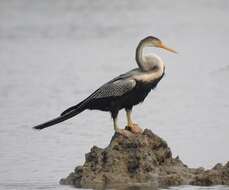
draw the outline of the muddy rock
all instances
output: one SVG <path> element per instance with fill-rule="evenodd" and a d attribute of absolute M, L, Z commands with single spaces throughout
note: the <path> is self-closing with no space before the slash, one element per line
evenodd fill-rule
<path fill-rule="evenodd" d="M 122 135 L 116 134 L 112 137 L 110 144 L 104 149 L 94 146 L 91 148 L 90 152 L 85 155 L 85 163 L 81 166 L 77 166 L 73 172 L 69 174 L 69 176 L 60 180 L 60 183 L 66 185 L 72 185 L 79 188 L 95 188 L 93 189 L 112 187 L 149 187 L 150 189 L 154 188 L 188 184 L 197 185 L 211 185 L 224 184 L 229 185 L 229 162 L 224 166 L 220 164 L 215 165 L 211 170 L 206 170 L 203 168 L 192 169 L 187 167 L 178 157 L 174 158 L 172 157 L 172 153 L 165 140 L 164 140 L 146 128 L 143 133 L 129 138 L 123 137 Z"/>

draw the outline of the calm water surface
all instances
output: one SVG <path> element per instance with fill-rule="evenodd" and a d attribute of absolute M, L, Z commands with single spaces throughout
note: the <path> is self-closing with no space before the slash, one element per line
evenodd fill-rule
<path fill-rule="evenodd" d="M 180 54 L 176 55 L 160 50 L 155 50 L 163 59 L 166 64 L 166 75 L 154 92 L 150 94 L 144 103 L 134 108 L 134 118 L 142 127 L 151 129 L 156 133 L 166 139 L 175 156 L 179 155 L 182 160 L 191 167 L 203 166 L 209 169 L 218 162 L 224 163 L 229 160 L 229 153 L 228 149 L 229 141 L 229 90 L 228 86 L 229 76 L 229 60 L 228 56 L 229 44 L 229 1 L 225 0 L 177 1 L 156 0 L 128 1 L 108 1 L 104 0 L 94 1 L 79 0 L 59 1 L 0 0 L 0 156 L 0 189 L 9 190 L 18 189 L 22 190 L 37 189 L 72 189 L 68 187 L 58 185 L 59 179 L 67 175 L 75 166 L 84 163 L 84 153 L 88 152 L 92 145 L 103 147 L 107 145 L 113 133 L 112 122 L 108 113 L 86 111 L 75 118 L 57 126 L 40 132 L 32 130 L 32 126 L 56 116 L 67 107 L 77 103 L 92 92 L 103 83 L 120 74 L 136 67 L 134 59 L 135 48 L 139 40 L 149 34 L 159 37 L 169 46 L 177 50 Z M 188 190 L 193 189 L 212 189 L 223 190 L 229 188 L 221 186 L 205 188 L 183 186 L 170 189 Z M 121 111 L 120 118 L 120 125 L 124 127 L 125 115 Z"/>

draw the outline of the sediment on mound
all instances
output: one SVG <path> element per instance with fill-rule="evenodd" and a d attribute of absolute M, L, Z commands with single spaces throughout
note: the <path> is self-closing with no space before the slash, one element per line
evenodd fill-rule
<path fill-rule="evenodd" d="M 202 168 L 192 169 L 194 168 L 188 168 L 178 157 L 174 158 L 172 157 L 172 153 L 166 142 L 161 138 L 146 128 L 143 133 L 132 137 L 127 138 L 117 134 L 113 136 L 109 145 L 104 149 L 93 146 L 90 152 L 86 154 L 84 166 L 77 166 L 74 171 L 67 177 L 60 180 L 60 184 L 71 185 L 80 188 L 90 188 L 123 187 L 148 187 L 157 189 L 159 187 L 190 184 L 206 186 L 223 184 L 224 185 L 229 185 L 229 161 L 225 166 L 218 164 L 210 170 L 206 170 Z"/>

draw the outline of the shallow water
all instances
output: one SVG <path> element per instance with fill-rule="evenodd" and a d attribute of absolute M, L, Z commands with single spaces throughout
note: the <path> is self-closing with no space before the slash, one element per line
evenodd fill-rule
<path fill-rule="evenodd" d="M 118 75 L 131 69 L 136 66 L 134 59 L 135 48 L 139 40 L 147 35 L 152 34 L 160 38 L 171 47 L 177 50 L 180 54 L 176 55 L 159 50 L 154 51 L 163 58 L 166 64 L 166 76 L 160 83 L 157 89 L 151 93 L 144 103 L 134 108 L 134 118 L 142 127 L 151 129 L 162 137 L 167 140 L 175 156 L 179 155 L 182 160 L 191 167 L 203 166 L 209 168 L 219 162 L 224 163 L 229 160 L 228 144 L 229 124 L 228 118 L 229 112 L 229 90 L 228 86 L 229 72 L 228 50 L 229 46 L 229 2 L 225 0 L 177 1 L 156 0 L 130 1 L 109 1 L 101 0 L 93 2 L 80 0 L 57 1 L 1 0 L 0 5 L 0 153 L 0 189 L 26 189 L 73 189 L 58 185 L 59 179 L 69 174 L 75 166 L 84 163 L 84 153 L 88 152 L 92 145 L 103 147 L 107 145 L 113 133 L 112 123 L 108 113 L 87 111 L 64 123 L 40 132 L 32 130 L 32 126 L 56 116 L 66 108 L 80 101 L 103 83 Z M 221 190 L 229 188 L 221 186 L 203 188 L 188 186 L 184 186 L 171 189 L 214 189 Z M 120 125 L 124 127 L 125 115 L 121 111 L 120 118 Z"/>

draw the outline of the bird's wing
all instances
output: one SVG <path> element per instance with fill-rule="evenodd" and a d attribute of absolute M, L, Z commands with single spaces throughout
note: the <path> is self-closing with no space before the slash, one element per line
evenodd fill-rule
<path fill-rule="evenodd" d="M 109 83 L 120 80 L 125 80 L 133 78 L 131 77 L 139 73 L 139 69 L 137 68 L 131 70 L 130 71 L 120 75 L 114 78 L 110 81 L 107 83 Z"/>
<path fill-rule="evenodd" d="M 134 69 L 126 73 L 120 75 L 114 78 L 113 79 L 106 83 L 89 96 L 88 98 L 96 97 L 97 98 L 102 98 L 112 96 L 121 96 L 131 90 L 135 87 L 136 83 L 135 79 L 134 79 L 131 77 L 137 73 L 138 73 L 138 69 Z"/>
<path fill-rule="evenodd" d="M 130 78 L 125 78 L 122 76 L 123 77 L 118 77 L 105 84 L 98 89 L 88 97 L 78 104 L 67 109 L 63 112 L 62 111 L 61 116 L 68 114 L 71 112 L 75 111 L 77 109 L 86 108 L 89 102 L 95 99 L 105 98 L 112 97 L 118 97 L 123 95 L 127 93 L 133 89 L 136 85 L 136 81 L 134 79 Z"/>
<path fill-rule="evenodd" d="M 136 81 L 133 79 L 129 78 L 127 79 L 117 79 L 113 81 L 111 81 L 105 84 L 93 93 L 90 97 L 91 98 L 99 98 L 114 97 L 121 96 L 127 93 L 132 90 L 135 86 L 136 85 Z"/>

